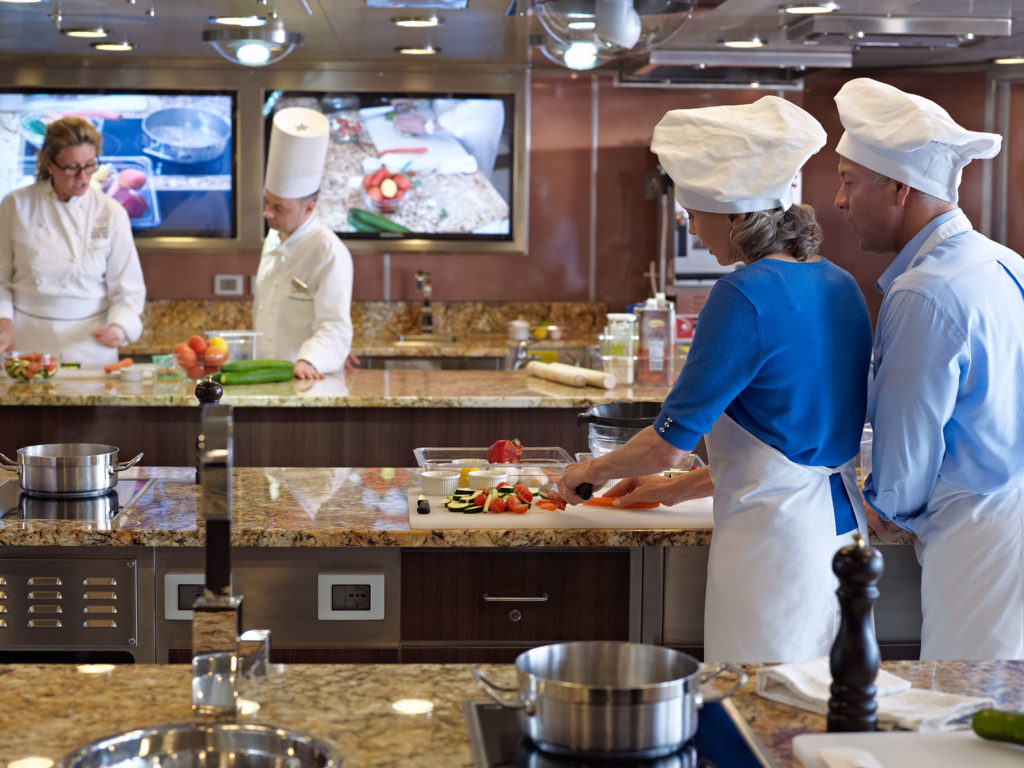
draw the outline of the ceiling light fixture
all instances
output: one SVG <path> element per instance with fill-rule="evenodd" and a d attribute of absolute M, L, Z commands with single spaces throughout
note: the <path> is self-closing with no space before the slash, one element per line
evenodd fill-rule
<path fill-rule="evenodd" d="M 32 4 L 42 2 L 42 0 L 0 0 L 0 2 L 4 3 L 19 4 Z"/>
<path fill-rule="evenodd" d="M 301 33 L 287 32 L 279 21 L 275 26 L 262 28 L 233 27 L 204 30 L 202 37 L 203 41 L 211 44 L 218 53 L 229 61 L 246 66 L 264 66 L 281 60 L 303 43 L 304 37 Z"/>
<path fill-rule="evenodd" d="M 396 17 L 389 19 L 393 25 L 405 28 L 430 28 L 444 25 L 444 19 L 434 15 L 427 17 Z"/>
<path fill-rule="evenodd" d="M 724 40 L 720 43 L 727 48 L 740 49 L 751 49 L 763 47 L 764 43 L 760 38 L 754 37 L 749 39 Z"/>
<path fill-rule="evenodd" d="M 433 55 L 441 52 L 441 48 L 430 45 L 424 46 L 410 46 L 396 47 L 395 51 L 400 54 L 407 55 Z"/>
<path fill-rule="evenodd" d="M 77 27 L 60 29 L 61 33 L 69 37 L 93 39 L 96 38 L 105 38 L 109 36 L 110 32 L 102 26 L 94 27 Z"/>
<path fill-rule="evenodd" d="M 781 10 L 787 13 L 799 15 L 811 15 L 832 13 L 839 10 L 839 6 L 833 2 L 803 2 L 782 6 Z"/>
<path fill-rule="evenodd" d="M 257 27 L 265 25 L 267 21 L 265 17 L 252 15 L 248 16 L 211 16 L 208 23 L 226 26 L 249 27 Z"/>
<path fill-rule="evenodd" d="M 695 0 L 530 0 L 532 12 L 537 16 L 550 41 L 548 58 L 568 66 L 564 61 L 566 53 L 571 61 L 588 62 L 590 69 L 613 58 L 642 53 L 653 48 L 675 34 L 692 13 Z"/>
<path fill-rule="evenodd" d="M 1024 64 L 1024 57 L 1001 57 L 993 60 L 992 64 L 1003 65 L 1017 65 Z"/>
<path fill-rule="evenodd" d="M 94 42 L 89 45 L 97 51 L 112 52 L 127 52 L 135 49 L 136 45 L 130 41 L 125 40 L 118 42 Z"/>

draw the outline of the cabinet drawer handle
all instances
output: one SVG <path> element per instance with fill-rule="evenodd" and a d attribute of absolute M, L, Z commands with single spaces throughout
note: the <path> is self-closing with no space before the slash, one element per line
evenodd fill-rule
<path fill-rule="evenodd" d="M 547 593 L 537 596 L 527 597 L 529 596 L 491 596 L 484 592 L 483 599 L 486 602 L 546 602 L 549 598 Z"/>

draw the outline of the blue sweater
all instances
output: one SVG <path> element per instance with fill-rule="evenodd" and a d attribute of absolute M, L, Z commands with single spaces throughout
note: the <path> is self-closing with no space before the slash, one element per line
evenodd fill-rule
<path fill-rule="evenodd" d="M 718 279 L 700 315 L 689 356 L 654 425 L 666 429 L 658 434 L 677 448 L 692 450 L 723 412 L 756 437 L 780 451 L 795 463 L 811 466 L 838 466 L 857 454 L 865 418 L 872 331 L 865 301 L 853 277 L 827 260 L 802 263 L 763 258 Z"/>

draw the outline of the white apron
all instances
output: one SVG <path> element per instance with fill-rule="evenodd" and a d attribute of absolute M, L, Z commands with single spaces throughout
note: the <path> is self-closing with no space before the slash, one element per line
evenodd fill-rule
<path fill-rule="evenodd" d="M 917 531 L 916 553 L 922 568 L 922 660 L 946 660 L 1024 659 L 1024 489 L 1015 489 L 986 496 L 968 492 L 939 478 L 928 502 L 928 509 Z M 911 265 L 946 239 L 973 228 L 966 216 L 961 213 L 939 226 L 916 253 Z"/>
<path fill-rule="evenodd" d="M 47 298 L 16 295 L 13 323 L 18 351 L 33 352 L 59 352 L 63 361 L 79 362 L 86 367 L 100 367 L 118 361 L 118 348 L 108 347 L 97 342 L 91 335 L 94 330 L 105 324 L 108 305 L 107 299 L 84 299 L 64 297 Z"/>
<path fill-rule="evenodd" d="M 711 662 L 791 662 L 828 655 L 839 625 L 837 581 L 830 566 L 836 550 L 852 542 L 854 531 L 837 536 L 830 477 L 839 472 L 854 510 L 857 528 L 867 534 L 862 500 L 857 485 L 853 458 L 838 468 L 804 466 L 795 463 L 723 414 L 705 438 L 715 490 L 713 506 L 714 526 L 709 558 L 705 614 L 705 660 Z"/>

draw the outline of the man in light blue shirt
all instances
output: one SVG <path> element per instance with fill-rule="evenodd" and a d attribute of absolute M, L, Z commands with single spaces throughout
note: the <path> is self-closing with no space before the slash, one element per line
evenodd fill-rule
<path fill-rule="evenodd" d="M 938 104 L 864 77 L 847 82 L 835 97 L 845 132 L 838 145 L 841 186 L 834 205 L 846 214 L 865 251 L 898 254 L 876 283 L 884 297 L 876 328 L 867 412 L 873 427 L 873 470 L 863 489 L 873 527 L 882 530 L 893 521 L 918 535 L 917 552 L 922 568 L 922 659 L 1024 658 L 1024 259 L 975 231 L 956 203 L 962 167 L 975 158 L 998 154 L 1001 137 L 960 128 Z"/>

